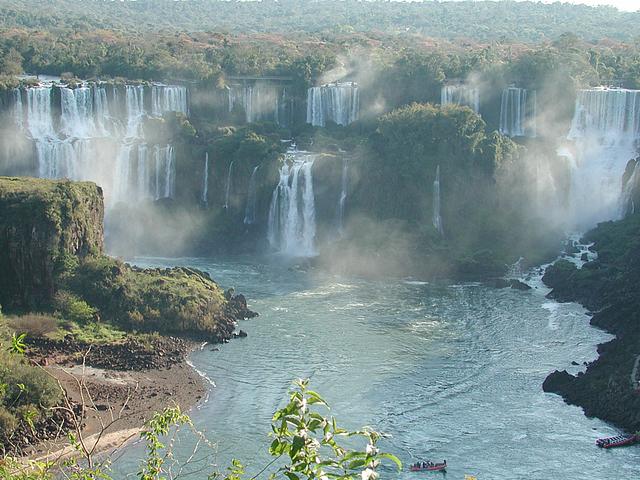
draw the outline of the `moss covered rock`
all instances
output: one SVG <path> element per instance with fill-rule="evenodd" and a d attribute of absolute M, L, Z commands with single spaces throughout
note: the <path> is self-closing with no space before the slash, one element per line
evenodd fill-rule
<path fill-rule="evenodd" d="M 86 182 L 52 181 L 39 179 L 1 177 L 0 185 L 0 304 L 9 309 L 33 310 L 47 308 L 55 291 L 55 273 L 70 257 L 83 259 L 88 256 L 101 254 L 103 242 L 103 219 L 104 210 L 102 192 L 95 184 Z"/>
<path fill-rule="evenodd" d="M 186 268 L 158 269 L 140 269 L 103 255 L 103 201 L 101 189 L 94 184 L 72 182 L 0 177 L 0 302 L 7 311 L 23 310 L 54 311 L 58 317 L 81 324 L 96 321 L 106 321 L 128 330 L 159 332 L 221 341 L 231 338 L 237 319 L 253 316 L 242 296 L 225 295 L 223 289 L 204 272 Z"/>

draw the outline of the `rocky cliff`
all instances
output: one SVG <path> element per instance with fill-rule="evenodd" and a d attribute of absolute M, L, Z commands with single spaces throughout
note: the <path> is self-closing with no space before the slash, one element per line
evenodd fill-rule
<path fill-rule="evenodd" d="M 107 321 L 127 330 L 160 332 L 221 341 L 231 338 L 238 319 L 255 316 L 247 307 L 244 296 L 227 294 L 207 273 L 185 268 L 159 269 L 139 269 L 103 254 L 103 199 L 101 189 L 92 183 L 0 177 L 0 303 L 6 311 L 47 311 L 64 321 L 83 322 Z"/>
<path fill-rule="evenodd" d="M 543 387 L 546 391 L 558 393 L 569 403 L 582 406 L 586 415 L 599 417 L 631 432 L 640 431 L 640 295 L 637 290 L 640 279 L 640 215 L 632 215 L 620 221 L 603 223 L 586 235 L 585 241 L 594 243 L 593 248 L 598 254 L 597 260 L 587 263 L 580 269 L 570 262 L 560 261 L 548 269 L 543 279 L 553 289 L 550 296 L 560 301 L 578 301 L 594 313 L 590 323 L 616 335 L 615 339 L 598 347 L 599 358 L 588 366 L 585 373 L 572 376 L 565 371 L 552 373 L 545 381 Z"/>
<path fill-rule="evenodd" d="M 55 289 L 55 273 L 68 256 L 83 258 L 89 255 L 102 254 L 103 236 L 103 199 L 101 189 L 92 183 L 74 183 L 67 181 L 51 181 L 28 178 L 5 178 L 0 179 L 0 304 L 7 309 L 35 310 L 45 308 L 49 305 Z"/>

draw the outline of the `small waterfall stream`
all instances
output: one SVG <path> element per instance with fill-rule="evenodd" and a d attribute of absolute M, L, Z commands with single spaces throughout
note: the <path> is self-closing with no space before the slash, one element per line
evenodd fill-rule
<path fill-rule="evenodd" d="M 268 239 L 272 248 L 288 256 L 310 257 L 316 254 L 315 247 L 316 224 L 315 201 L 313 186 L 312 167 L 317 155 L 307 152 L 291 150 L 285 156 L 285 160 L 280 170 L 280 180 L 273 193 L 269 211 L 268 226 Z"/>
<path fill-rule="evenodd" d="M 207 151 L 205 154 L 205 160 L 203 170 L 203 184 L 201 200 L 206 207 L 208 204 L 208 187 L 209 179 L 208 181 L 209 173 L 209 155 Z"/>
<path fill-rule="evenodd" d="M 536 92 L 527 90 L 522 88 L 508 87 L 503 90 L 501 100 L 500 123 L 499 129 L 500 133 L 513 137 L 536 137 Z"/>
<path fill-rule="evenodd" d="M 341 182 L 341 191 L 338 203 L 338 213 L 337 218 L 338 232 L 341 236 L 344 232 L 344 217 L 347 198 L 348 192 L 348 160 L 345 156 L 343 159 L 343 164 Z"/>
<path fill-rule="evenodd" d="M 441 88 L 441 104 L 444 105 L 450 105 L 448 104 L 467 106 L 473 109 L 477 113 L 479 113 L 479 106 L 480 102 L 479 97 L 479 89 L 468 85 L 460 84 L 462 85 L 446 85 Z"/>
<path fill-rule="evenodd" d="M 255 224 L 256 216 L 257 185 L 256 175 L 261 165 L 257 165 L 253 170 L 250 178 L 248 191 L 247 200 L 245 211 L 244 224 L 249 225 Z"/>
<path fill-rule="evenodd" d="M 232 180 L 233 171 L 233 167 L 235 162 L 234 158 L 229 165 L 225 193 L 225 202 L 224 207 L 225 209 L 229 209 L 229 203 L 232 187 L 233 178 Z"/>
<path fill-rule="evenodd" d="M 433 208 L 432 223 L 434 227 L 439 233 L 442 237 L 444 234 L 441 215 L 441 203 L 440 180 L 440 169 L 439 164 L 436 169 L 436 173 L 435 178 L 433 184 Z"/>
<path fill-rule="evenodd" d="M 309 88 L 307 96 L 307 123 L 316 126 L 324 127 L 327 121 L 333 122 L 339 125 L 347 125 L 358 119 L 359 111 L 359 93 L 357 84 L 354 82 L 337 82 L 335 83 Z"/>

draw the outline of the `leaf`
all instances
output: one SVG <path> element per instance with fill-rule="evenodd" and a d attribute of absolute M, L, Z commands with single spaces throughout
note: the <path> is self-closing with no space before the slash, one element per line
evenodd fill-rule
<path fill-rule="evenodd" d="M 290 479 L 288 480 L 299 480 L 299 477 L 295 473 L 286 471 L 285 470 L 284 475 Z"/>
<path fill-rule="evenodd" d="M 304 447 L 305 443 L 305 439 L 303 437 L 299 436 L 294 436 L 290 451 L 289 450 L 289 455 L 291 459 L 294 459 L 300 450 Z"/>
<path fill-rule="evenodd" d="M 399 458 L 392 454 L 388 453 L 381 453 L 377 455 L 376 454 L 376 458 L 380 458 L 387 459 L 392 461 L 397 465 L 398 469 L 398 471 L 402 470 L 402 463 Z"/>

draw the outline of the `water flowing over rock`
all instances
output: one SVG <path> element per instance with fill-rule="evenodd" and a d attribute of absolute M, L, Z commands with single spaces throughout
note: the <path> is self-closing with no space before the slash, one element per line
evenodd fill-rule
<path fill-rule="evenodd" d="M 344 217 L 346 204 L 348 193 L 348 167 L 349 165 L 347 157 L 343 157 L 343 165 L 341 181 L 341 192 L 338 203 L 338 214 L 337 216 L 338 232 L 341 236 L 344 231 Z"/>
<path fill-rule="evenodd" d="M 568 138 L 574 142 L 573 151 L 563 154 L 570 160 L 571 172 L 570 208 L 576 227 L 582 229 L 590 227 L 601 221 L 619 217 L 622 212 L 622 178 L 628 161 L 636 157 L 637 141 L 640 137 L 640 91 L 621 89 L 596 88 L 578 91 L 575 112 Z"/>
<path fill-rule="evenodd" d="M 459 85 L 446 85 L 441 88 L 441 104 L 444 105 L 450 105 L 448 104 L 467 106 L 473 109 L 477 113 L 479 113 L 479 106 L 480 102 L 479 97 L 479 90 L 480 89 L 463 84 Z"/>
<path fill-rule="evenodd" d="M 536 137 L 536 92 L 516 87 L 509 87 L 504 89 L 502 93 L 499 131 L 503 134 L 512 137 Z"/>
<path fill-rule="evenodd" d="M 254 168 L 250 178 L 247 198 L 247 202 L 245 210 L 244 225 L 250 225 L 254 224 L 256 220 L 256 216 L 257 184 L 256 175 L 260 167 L 260 164 Z"/>
<path fill-rule="evenodd" d="M 202 196 L 201 198 L 202 202 L 205 206 L 208 205 L 208 193 L 209 161 L 209 155 L 206 151 L 205 158 L 203 176 L 203 183 Z"/>
<path fill-rule="evenodd" d="M 224 208 L 227 209 L 229 208 L 229 202 L 232 188 L 233 176 L 233 167 L 235 162 L 235 158 L 234 160 L 232 160 L 229 166 L 227 177 L 226 187 L 225 192 L 225 201 Z"/>
<path fill-rule="evenodd" d="M 324 127 L 329 120 L 339 125 L 347 125 L 358 119 L 359 113 L 359 93 L 357 84 L 354 82 L 337 82 L 332 84 L 309 88 L 307 96 L 307 123 L 316 126 Z"/>
<path fill-rule="evenodd" d="M 161 116 L 166 112 L 179 112 L 188 115 L 187 88 L 179 86 L 157 85 L 153 85 L 151 90 L 152 96 L 152 116 Z"/>
<path fill-rule="evenodd" d="M 94 181 L 104 188 L 106 204 L 112 207 L 115 203 L 143 199 L 173 197 L 175 190 L 175 154 L 172 145 L 148 145 L 142 127 L 144 118 L 161 116 L 168 112 L 188 113 L 187 89 L 181 86 L 155 85 L 148 87 L 137 85 L 118 86 L 101 83 L 87 83 L 73 87 L 63 84 L 48 82 L 32 87 L 17 88 L 13 92 L 13 112 L 16 125 L 34 142 L 38 176 L 44 178 L 65 178 Z M 145 103 L 145 95 L 150 92 L 151 102 Z M 150 148 L 154 158 L 147 158 Z"/>
<path fill-rule="evenodd" d="M 280 170 L 280 180 L 273 193 L 269 211 L 268 226 L 268 241 L 272 248 L 288 256 L 307 257 L 315 255 L 316 218 L 313 185 L 312 166 L 318 154 L 300 151 L 289 151 Z"/>
<path fill-rule="evenodd" d="M 439 233 L 442 236 L 444 233 L 442 224 L 441 211 L 441 204 L 440 181 L 440 169 L 439 164 L 436 169 L 436 173 L 435 178 L 433 184 L 433 208 L 432 223 L 434 227 Z"/>
<path fill-rule="evenodd" d="M 271 83 L 258 81 L 254 83 L 233 84 L 228 86 L 228 108 L 230 112 L 239 107 L 245 112 L 245 122 L 250 123 L 264 121 L 272 121 L 279 125 L 287 126 L 287 105 L 289 101 L 286 87 Z"/>

